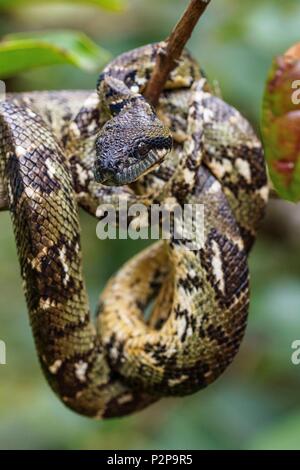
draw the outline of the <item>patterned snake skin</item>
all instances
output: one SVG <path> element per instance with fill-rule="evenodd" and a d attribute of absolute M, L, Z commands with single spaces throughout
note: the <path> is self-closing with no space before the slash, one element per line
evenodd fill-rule
<path fill-rule="evenodd" d="M 163 396 L 192 394 L 214 381 L 232 361 L 237 352 L 245 330 L 249 300 L 247 256 L 252 245 L 268 198 L 265 169 L 261 144 L 247 121 L 234 109 L 213 94 L 206 79 L 193 59 L 185 51 L 167 83 L 156 112 L 141 96 L 153 68 L 159 44 L 146 46 L 122 55 L 105 68 L 99 79 L 97 92 L 71 91 L 12 94 L 0 105 L 0 206 L 11 213 L 31 325 L 41 366 L 51 387 L 67 406 L 79 413 L 98 418 L 121 416 L 143 408 Z M 87 296 L 82 270 L 78 205 L 95 216 L 99 204 L 126 200 L 129 205 L 136 202 L 178 204 L 204 204 L 204 245 L 198 249 L 187 249 L 188 239 L 161 241 L 155 243 L 125 264 L 109 282 L 100 299 L 96 324 L 91 321 Z M 149 320 L 143 314 L 154 298 L 154 303 Z"/>

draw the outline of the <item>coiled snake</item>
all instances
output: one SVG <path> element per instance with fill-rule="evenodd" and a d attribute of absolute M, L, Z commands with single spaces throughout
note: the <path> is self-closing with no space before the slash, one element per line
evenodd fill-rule
<path fill-rule="evenodd" d="M 155 113 L 142 94 L 153 67 L 159 44 L 146 46 L 122 55 L 107 66 L 100 76 L 96 92 L 79 91 L 37 92 L 8 95 L 0 108 L 1 149 L 0 172 L 1 209 L 9 208 L 13 223 L 30 320 L 40 361 L 47 380 L 65 404 L 81 414 L 100 418 L 124 415 L 142 408 L 163 396 L 191 394 L 214 381 L 233 360 L 245 331 L 249 299 L 247 257 L 263 214 L 268 195 L 262 147 L 247 121 L 234 109 L 213 94 L 207 81 L 194 60 L 185 52 L 168 80 Z M 77 204 L 95 216 L 98 205 L 111 201 L 115 204 L 120 198 L 128 203 L 166 201 L 170 204 L 204 204 L 204 245 L 198 249 L 187 249 L 187 238 L 159 241 L 127 262 L 107 284 L 98 308 L 96 325 L 91 321 L 81 262 L 80 239 Z M 153 297 L 154 305 L 150 317 L 146 322 L 143 313 Z"/>

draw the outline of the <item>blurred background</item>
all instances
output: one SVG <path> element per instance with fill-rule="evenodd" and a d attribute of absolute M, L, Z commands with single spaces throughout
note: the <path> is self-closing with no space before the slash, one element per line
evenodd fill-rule
<path fill-rule="evenodd" d="M 15 246 L 9 214 L 0 214 L 0 338 L 7 344 L 7 365 L 0 365 L 0 449 L 300 449 L 300 367 L 291 363 L 291 343 L 300 337 L 300 207 L 280 201 L 271 201 L 268 215 L 250 258 L 252 293 L 248 329 L 239 354 L 233 364 L 217 382 L 195 395 L 179 399 L 166 399 L 133 416 L 109 421 L 95 422 L 75 414 L 64 407 L 48 387 L 38 365 L 21 286 Z M 262 94 L 266 75 L 274 55 L 278 55 L 299 40 L 300 4 L 298 0 L 279 2 L 275 0 L 214 0 L 194 32 L 189 47 L 211 80 L 217 80 L 225 100 L 236 106 L 258 129 Z M 45 2 L 5 12 L 0 16 L 0 34 L 38 30 L 69 29 L 83 31 L 114 56 L 128 49 L 165 38 L 185 8 L 187 1 L 165 0 L 128 0 L 126 10 L 118 13 L 105 11 L 95 7 Z M 143 244 L 129 241 L 99 241 L 95 236 L 96 221 L 81 213 L 85 272 L 92 308 L 96 305 L 98 294 L 110 275 L 127 259 L 142 248 Z M 10 90 L 81 88 L 95 88 L 97 73 L 88 73 L 67 64 L 36 69 L 11 78 L 6 82 Z"/>

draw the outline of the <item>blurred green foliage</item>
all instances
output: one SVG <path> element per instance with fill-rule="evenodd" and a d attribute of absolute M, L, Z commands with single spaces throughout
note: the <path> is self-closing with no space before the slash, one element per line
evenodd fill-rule
<path fill-rule="evenodd" d="M 80 4 L 89 4 L 93 6 L 100 7 L 108 10 L 115 11 L 122 11 L 125 4 L 125 0 L 61 0 L 65 3 Z M 60 3 L 59 0 L 19 0 L 0 0 L 0 9 L 6 10 L 20 8 L 18 7 L 27 6 L 36 3 L 49 5 L 47 4 L 52 3 Z"/>
<path fill-rule="evenodd" d="M 38 365 L 22 292 L 15 247 L 9 215 L 3 212 L 0 218 L 0 337 L 7 343 L 7 366 L 0 366 L 0 448 L 25 449 L 140 449 L 148 448 L 173 449 L 259 449 L 300 448 L 300 368 L 291 363 L 291 343 L 300 337 L 300 245 L 266 230 L 261 232 L 250 259 L 252 294 L 248 328 L 239 354 L 233 364 L 216 383 L 191 397 L 163 400 L 142 412 L 127 418 L 96 422 L 83 418 L 64 408 L 48 387 Z M 218 81 L 225 100 L 236 106 L 258 127 L 261 102 L 265 79 L 273 57 L 279 54 L 299 40 L 300 1 L 296 0 L 281 2 L 270 0 L 221 0 L 212 3 L 195 31 L 188 47 L 211 78 Z M 165 38 L 185 7 L 188 1 L 164 0 L 129 0 L 125 13 L 114 14 L 97 9 L 68 5 L 37 6 L 17 9 L 0 18 L 0 35 L 22 31 L 58 29 L 74 29 L 82 31 L 115 55 L 128 49 Z M 143 244 L 129 241 L 99 241 L 95 236 L 96 221 L 82 213 L 81 216 L 85 274 L 87 279 L 92 308 L 96 305 L 98 294 L 110 275 L 127 259 L 142 248 Z M 6 82 L 9 90 L 53 89 L 58 88 L 94 88 L 97 78 L 96 71 L 90 74 L 66 64 L 25 72 Z"/>
<path fill-rule="evenodd" d="M 63 31 L 51 31 L 33 32 L 9 34 L 2 38 L 0 45 L 0 78 L 2 79 L 13 76 L 21 72 L 43 66 L 47 66 L 61 64 L 71 64 L 88 71 L 94 70 L 99 71 L 104 65 L 110 57 L 109 53 L 99 46 L 98 46 L 83 33 L 65 30 Z M 91 4 L 98 7 L 113 11 L 119 11 L 123 9 L 124 5 L 122 0 L 79 0 L 70 3 L 86 4 L 85 5 Z M 6 10 L 20 8 L 36 2 L 33 0 L 16 0 L 12 1 L 0 0 L 0 9 Z M 42 3 L 47 6 L 52 1 L 46 0 Z M 68 0 L 64 1 L 68 4 Z"/>
<path fill-rule="evenodd" d="M 109 53 L 93 42 L 83 33 L 68 31 L 52 31 L 48 32 L 41 32 L 21 33 L 6 35 L 0 44 L 0 75 L 1 79 L 16 75 L 17 73 L 36 68 L 36 67 L 70 63 L 87 71 L 96 70 L 100 70 L 110 57 Z"/>

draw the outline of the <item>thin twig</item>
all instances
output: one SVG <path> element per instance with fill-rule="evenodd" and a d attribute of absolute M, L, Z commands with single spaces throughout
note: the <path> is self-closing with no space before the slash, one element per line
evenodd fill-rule
<path fill-rule="evenodd" d="M 182 17 L 176 25 L 168 38 L 161 44 L 161 48 L 157 58 L 155 66 L 145 91 L 144 95 L 151 104 L 155 106 L 158 102 L 159 96 L 167 80 L 170 73 L 175 67 L 177 61 L 180 57 L 183 49 L 199 19 L 206 9 L 210 2 L 210 0 L 191 0 Z"/>

